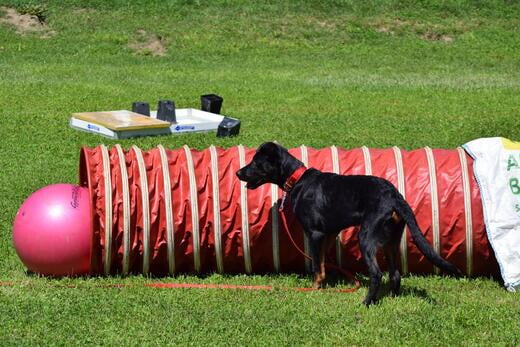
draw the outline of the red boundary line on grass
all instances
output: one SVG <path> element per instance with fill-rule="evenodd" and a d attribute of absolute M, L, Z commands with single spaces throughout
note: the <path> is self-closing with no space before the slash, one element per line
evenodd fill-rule
<path fill-rule="evenodd" d="M 205 284 L 183 283 L 146 283 L 141 285 L 125 284 L 117 284 L 95 285 L 94 288 L 120 288 L 143 287 L 159 289 L 212 289 L 241 290 L 264 291 L 273 291 L 275 288 L 271 286 L 263 285 L 239 285 L 217 284 Z M 318 289 L 302 287 L 296 287 L 294 288 L 286 287 L 279 289 L 286 291 L 306 292 L 315 291 L 339 293 L 350 293 L 357 288 L 339 289 Z M 21 284 L 20 283 L 14 282 L 0 282 L 0 287 L 13 287 Z M 81 288 L 80 286 L 74 285 L 53 286 L 49 284 L 49 287 L 56 288 Z"/>

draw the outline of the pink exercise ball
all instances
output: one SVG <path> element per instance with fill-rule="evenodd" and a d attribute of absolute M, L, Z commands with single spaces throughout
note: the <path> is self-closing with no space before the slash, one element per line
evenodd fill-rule
<path fill-rule="evenodd" d="M 40 189 L 28 197 L 20 207 L 15 218 L 13 228 L 13 243 L 18 255 L 26 267 L 33 272 L 44 275 L 56 277 L 88 274 L 90 269 L 91 217 L 89 193 L 87 188 L 69 184 L 53 184 Z"/>

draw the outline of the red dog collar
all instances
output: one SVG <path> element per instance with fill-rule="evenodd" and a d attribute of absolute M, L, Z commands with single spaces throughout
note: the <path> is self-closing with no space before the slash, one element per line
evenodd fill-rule
<path fill-rule="evenodd" d="M 291 191 L 293 187 L 298 181 L 307 169 L 305 166 L 300 166 L 302 167 L 297 168 L 289 177 L 284 184 L 283 189 L 286 193 L 287 192 Z"/>

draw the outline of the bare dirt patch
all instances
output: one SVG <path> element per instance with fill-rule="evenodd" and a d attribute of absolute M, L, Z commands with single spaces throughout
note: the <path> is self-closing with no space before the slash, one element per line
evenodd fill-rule
<path fill-rule="evenodd" d="M 136 40 L 128 45 L 133 50 L 135 54 L 141 55 L 164 56 L 166 55 L 166 51 L 167 49 L 165 40 L 160 36 L 156 34 L 147 32 L 141 29 L 136 32 Z"/>
<path fill-rule="evenodd" d="M 425 33 L 421 35 L 421 38 L 425 40 L 434 41 L 440 41 L 444 42 L 449 43 L 453 42 L 454 38 L 448 35 L 442 34 L 432 31 L 426 31 Z"/>
<path fill-rule="evenodd" d="M 389 35 L 402 35 L 411 34 L 415 35 L 421 39 L 429 41 L 435 41 L 449 43 L 453 42 L 457 36 L 471 30 L 465 23 L 445 24 L 444 25 L 410 20 L 390 19 L 384 18 L 370 21 L 365 24 L 370 27 L 377 31 L 377 32 Z"/>
<path fill-rule="evenodd" d="M 391 35 L 402 32 L 404 27 L 410 26 L 410 23 L 397 19 L 381 19 L 377 20 L 374 20 L 367 23 L 367 25 L 373 28 L 378 32 Z"/>
<path fill-rule="evenodd" d="M 3 7 L 0 7 L 0 11 L 4 13 L 4 17 L 0 17 L 0 24 L 8 25 L 15 28 L 16 32 L 20 35 L 34 34 L 38 34 L 42 38 L 48 38 L 53 36 L 57 33 L 55 31 L 50 29 L 48 25 L 40 20 L 37 16 L 28 14 L 23 14 L 19 13 L 15 8 Z"/>

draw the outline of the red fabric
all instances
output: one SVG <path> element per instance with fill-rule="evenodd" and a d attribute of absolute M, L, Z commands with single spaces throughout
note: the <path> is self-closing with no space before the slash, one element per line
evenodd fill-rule
<path fill-rule="evenodd" d="M 466 227 L 461 167 L 457 150 L 433 150 L 437 183 L 440 224 L 440 254 L 463 270 L 466 270 Z M 221 236 L 224 273 L 245 273 L 242 225 L 240 184 L 235 174 L 240 167 L 238 147 L 225 150 L 217 148 Z M 181 149 L 166 150 L 171 187 L 174 230 L 175 272 L 188 273 L 195 272 L 190 184 L 185 150 Z M 158 148 L 142 152 L 146 168 L 150 209 L 150 273 L 158 275 L 168 274 L 166 224 L 163 176 Z M 91 261 L 93 274 L 103 273 L 105 245 L 105 193 L 101 147 L 85 148 L 80 153 L 80 184 L 89 188 L 92 205 L 92 247 Z M 253 272 L 258 273 L 274 272 L 271 185 L 266 184 L 247 193 L 250 254 Z M 211 158 L 209 150 L 191 150 L 194 165 L 197 193 L 201 273 L 217 271 L 215 252 L 215 233 L 213 205 L 217 197 L 213 196 Z M 405 196 L 415 213 L 420 227 L 429 242 L 433 245 L 432 212 L 429 169 L 425 149 L 401 151 L 404 170 Z M 140 177 L 135 152 L 131 149 L 124 151 L 130 191 L 130 233 L 131 237 L 130 272 L 142 272 L 143 254 L 143 226 Z M 473 176 L 472 159 L 466 155 L 470 182 L 473 232 L 473 261 L 473 274 L 485 275 L 498 274 L 498 267 L 486 236 L 478 187 Z M 113 209 L 113 239 L 111 273 L 122 272 L 123 246 L 123 205 L 121 173 L 117 151 L 109 148 Z M 279 246 L 280 272 L 305 272 L 305 259 L 292 246 L 279 220 Z M 357 228 L 348 228 L 341 234 L 342 265 L 353 271 L 365 272 L 366 268 L 362 261 L 357 241 Z M 369 149 L 373 175 L 385 178 L 397 186 L 397 170 L 393 149 Z M 365 174 L 366 170 L 362 149 L 347 150 L 338 148 L 340 174 Z M 307 148 L 308 166 L 324 171 L 333 172 L 332 152 L 330 148 L 318 149 Z M 432 273 L 433 267 L 417 249 L 407 234 L 409 271 L 413 273 Z M 303 230 L 287 207 L 284 213 L 293 237 L 300 248 L 304 248 Z M 289 150 L 298 159 L 302 160 L 302 148 Z M 255 149 L 245 149 L 246 163 L 250 161 Z M 329 259 L 335 260 L 335 250 L 331 250 Z M 282 190 L 278 189 L 278 200 L 282 197 Z"/>

